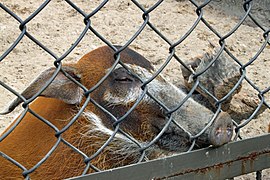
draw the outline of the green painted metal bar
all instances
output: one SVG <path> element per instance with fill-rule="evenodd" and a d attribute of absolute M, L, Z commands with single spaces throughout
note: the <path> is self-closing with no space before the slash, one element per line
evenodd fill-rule
<path fill-rule="evenodd" d="M 217 179 L 223 179 L 235 177 L 244 174 L 265 169 L 270 167 L 270 134 L 260 136 L 230 143 L 218 148 L 209 148 L 193 151 L 189 153 L 185 153 L 165 158 L 119 168 L 114 169 L 79 177 L 71 178 L 74 180 L 98 180 L 117 179 L 121 180 L 124 179 L 133 180 L 156 179 L 198 179 L 202 180 Z"/>

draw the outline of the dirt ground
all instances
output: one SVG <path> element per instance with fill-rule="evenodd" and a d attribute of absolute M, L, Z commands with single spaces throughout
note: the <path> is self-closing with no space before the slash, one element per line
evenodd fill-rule
<path fill-rule="evenodd" d="M 82 16 L 64 1 L 60 0 L 54 0 L 49 3 L 45 9 L 27 24 L 27 31 L 59 57 L 73 44 L 85 27 Z M 25 36 L 17 46 L 0 64 L 0 80 L 20 93 L 28 84 L 44 70 L 53 65 L 54 58 Z M 113 44 L 124 45 L 143 23 L 142 15 L 142 11 L 130 1 L 113 0 L 108 3 L 96 14 L 91 19 L 92 27 Z M 171 42 L 175 42 L 184 35 L 197 19 L 194 6 L 188 0 L 166 0 L 150 14 L 150 20 L 161 33 L 168 38 Z M 260 48 L 264 42 L 263 31 L 248 19 L 236 32 L 225 41 L 228 48 L 241 63 L 247 63 L 256 53 Z M 151 61 L 157 68 L 161 66 L 168 56 L 169 49 L 169 45 L 163 40 L 150 28 L 147 25 L 143 31 L 130 46 Z M 218 46 L 218 39 L 201 21 L 194 32 L 176 48 L 176 52 L 181 59 L 186 62 L 190 59 L 202 54 L 208 49 L 209 41 Z M 204 18 L 222 35 L 227 34 L 239 21 L 244 12 L 234 5 L 234 10 L 224 6 L 218 6 L 218 1 L 207 6 L 204 10 Z M 268 45 L 254 63 L 247 67 L 247 76 L 261 91 L 270 86 L 270 70 L 265 67 L 270 67 L 270 46 Z M 0 56 L 6 51 L 20 34 L 19 23 L 4 11 L 0 8 Z M 77 47 L 65 58 L 63 62 L 76 62 L 81 56 L 94 49 L 105 44 L 90 31 L 86 35 Z M 22 0 L 1 0 L 2 3 L 24 20 L 42 4 L 43 0 L 30 0 L 26 2 Z M 261 134 L 267 133 L 267 124 L 269 124 L 270 111 L 269 109 L 252 121 L 245 127 L 241 130 L 243 138 L 252 137 Z M 181 73 L 179 63 L 174 59 L 163 72 L 167 79 L 179 86 L 182 81 Z M 101 1 L 92 1 L 74 0 L 73 2 L 85 12 L 89 13 L 99 5 Z M 0 110 L 4 109 L 15 96 L 0 85 Z M 0 132 L 4 130 L 20 112 L 22 108 L 17 108 L 14 112 L 4 116 L 0 116 Z M 248 95 L 256 95 L 257 93 L 251 86 L 244 82 L 242 91 L 240 92 Z M 270 18 L 261 12 L 260 17 L 263 26 L 270 27 Z M 157 1 L 149 0 L 138 1 L 146 8 L 150 7 Z M 234 179 L 255 179 L 254 174 L 248 174 Z M 270 179 L 270 169 L 263 171 L 263 179 Z M 266 93 L 265 98 L 270 103 L 270 93 Z"/>

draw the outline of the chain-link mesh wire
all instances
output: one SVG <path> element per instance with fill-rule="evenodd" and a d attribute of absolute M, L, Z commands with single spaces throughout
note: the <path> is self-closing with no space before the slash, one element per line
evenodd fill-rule
<path fill-rule="evenodd" d="M 3 64 L 6 58 L 24 38 L 28 38 L 41 48 L 45 52 L 49 54 L 54 60 L 53 65 L 57 68 L 52 76 L 40 90 L 33 96 L 27 99 L 13 88 L 2 81 L 0 83 L 2 87 L 11 92 L 22 100 L 24 109 L 19 117 L 5 133 L 0 136 L 0 143 L 12 133 L 23 119 L 28 111 L 29 112 L 55 131 L 56 143 L 40 161 L 30 168 L 26 168 L 26 165 L 16 161 L 16 158 L 10 157 L 8 153 L 0 152 L 2 156 L 23 171 L 22 176 L 25 178 L 30 178 L 32 173 L 46 161 L 58 147 L 62 143 L 84 159 L 85 167 L 82 175 L 86 174 L 91 168 L 94 171 L 103 171 L 92 164 L 92 160 L 101 156 L 104 150 L 112 141 L 115 137 L 117 133 L 119 133 L 132 141 L 139 149 L 140 157 L 136 163 L 147 160 L 147 150 L 157 142 L 172 123 L 177 124 L 172 118 L 172 114 L 184 104 L 188 99 L 192 97 L 195 90 L 200 87 L 204 92 L 215 100 L 215 114 L 205 127 L 198 134 L 194 134 L 187 132 L 192 143 L 188 150 L 189 151 L 193 150 L 195 144 L 199 136 L 207 130 L 216 117 L 221 111 L 222 103 L 231 96 L 242 83 L 244 81 L 248 83 L 256 92 L 259 98 L 259 102 L 250 116 L 245 120 L 241 122 L 234 122 L 235 130 L 236 134 L 234 140 L 240 139 L 241 128 L 247 125 L 257 114 L 263 107 L 270 108 L 268 103 L 265 98 L 265 94 L 270 90 L 269 86 L 263 89 L 258 87 L 247 75 L 247 71 L 248 67 L 255 63 L 262 52 L 270 45 L 269 36 L 270 29 L 264 26 L 252 15 L 251 11 L 253 4 L 257 3 L 256 1 L 246 0 L 242 3 L 245 12 L 234 27 L 230 31 L 223 35 L 204 17 L 204 8 L 206 8 L 211 4 L 211 0 L 201 2 L 189 0 L 189 2 L 194 6 L 197 17 L 193 24 L 182 37 L 176 40 L 172 41 L 155 26 L 151 21 L 151 14 L 164 2 L 161 0 L 146 8 L 138 1 L 133 0 L 129 2 L 136 6 L 142 17 L 142 22 L 130 39 L 121 46 L 116 46 L 110 41 L 103 37 L 92 23 L 92 19 L 95 18 L 95 14 L 102 10 L 109 1 L 103 1 L 90 13 L 85 12 L 73 2 L 68 0 L 64 1 L 81 16 L 80 21 L 84 22 L 85 27 L 76 40 L 67 51 L 59 56 L 55 53 L 27 30 L 27 25 L 43 12 L 52 1 L 47 0 L 38 7 L 35 12 L 26 18 L 24 20 L 8 7 L 1 3 L 0 4 L 1 9 L 3 10 L 19 23 L 20 34 L 8 49 L 1 55 L 0 60 Z M 137 74 L 132 74 L 142 82 L 142 92 L 140 96 L 128 111 L 122 117 L 116 117 L 99 103 L 95 101 L 91 94 L 103 83 L 119 64 L 130 72 L 129 68 L 121 60 L 121 53 L 128 47 L 144 32 L 146 28 L 150 28 L 154 32 L 169 46 L 166 60 L 154 74 L 151 78 L 146 81 L 141 79 Z M 53 81 L 60 72 L 77 84 L 84 91 L 85 100 L 79 111 L 72 118 L 65 127 L 59 129 L 53 124 L 28 107 Z M 82 39 L 86 37 L 88 33 L 92 33 L 100 40 L 114 51 L 114 56 L 115 61 L 112 67 L 106 74 L 96 85 L 89 89 L 65 72 L 62 64 L 72 51 L 78 46 Z M 81 149 L 75 146 L 64 138 L 62 134 L 69 130 L 83 113 L 85 109 L 90 103 L 114 120 L 113 125 L 112 134 L 105 142 L 94 154 L 88 155 Z M 148 86 L 173 60 L 174 59 L 186 69 L 191 72 L 194 84 L 184 100 L 182 100 L 176 108 L 171 109 L 148 92 Z M 146 95 L 150 97 L 166 112 L 167 120 L 164 126 L 157 135 L 151 141 L 146 144 L 140 143 L 127 132 L 124 132 L 120 127 L 121 123 L 127 120 L 127 116 L 133 111 Z M 176 49 L 198 28 L 198 23 L 202 23 L 207 27 L 210 32 L 214 33 L 218 40 L 219 47 L 215 57 L 211 61 L 208 66 L 199 72 L 192 71 L 179 56 Z M 240 75 L 238 81 L 228 94 L 221 99 L 214 97 L 199 81 L 199 77 L 207 71 L 215 63 L 222 53 L 225 53 L 233 59 L 239 67 Z M 226 40 L 233 36 L 248 17 L 261 32 L 261 47 L 251 59 L 247 63 L 243 63 L 236 57 L 226 45 Z M 182 129 L 181 125 L 177 126 Z"/>

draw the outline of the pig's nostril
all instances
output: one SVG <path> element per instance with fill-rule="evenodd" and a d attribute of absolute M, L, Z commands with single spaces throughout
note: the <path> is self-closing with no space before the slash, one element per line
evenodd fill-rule
<path fill-rule="evenodd" d="M 230 125 L 226 126 L 223 125 L 216 127 L 212 135 L 214 135 L 210 138 L 211 140 L 212 145 L 216 146 L 220 146 L 224 144 L 229 142 L 231 139 L 233 132 L 233 127 Z"/>
<path fill-rule="evenodd" d="M 231 128 L 229 130 L 228 128 L 226 132 L 227 132 L 228 137 L 231 137 L 233 132 L 233 129 Z"/>
<path fill-rule="evenodd" d="M 220 127 L 216 129 L 215 134 L 217 136 L 223 135 L 226 136 L 226 134 L 229 138 L 231 136 L 232 132 L 232 128 L 230 127 L 224 128 Z"/>
<path fill-rule="evenodd" d="M 212 128 L 210 135 L 210 143 L 214 146 L 220 146 L 229 142 L 230 142 L 231 139 L 233 134 L 233 124 L 229 114 L 222 112 L 221 112 L 216 120 L 213 124 Z"/>
<path fill-rule="evenodd" d="M 222 134 L 222 130 L 220 126 L 219 128 L 216 129 L 215 134 L 216 136 L 220 134 L 221 132 Z"/>
<path fill-rule="evenodd" d="M 233 130 L 233 126 L 232 125 L 228 125 L 226 129 L 226 131 L 228 134 L 232 134 Z"/>

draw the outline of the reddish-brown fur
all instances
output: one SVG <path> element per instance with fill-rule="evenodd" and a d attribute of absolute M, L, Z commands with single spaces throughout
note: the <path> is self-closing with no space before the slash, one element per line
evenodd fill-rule
<path fill-rule="evenodd" d="M 29 113 L 28 112 L 16 129 L 5 139 L 0 144 L 0 151 L 4 152 L 29 169 L 41 160 L 56 142 L 55 132 L 44 123 Z M 61 179 L 79 175 L 83 172 L 85 165 L 82 157 L 75 153 L 61 142 L 61 144 L 49 158 L 49 159 L 32 173 L 29 176 L 34 179 Z M 102 47 L 87 54 L 76 64 L 68 65 L 74 67 L 80 75 L 80 82 L 88 88 L 93 87 L 105 74 L 104 70 L 110 68 L 114 61 L 112 49 Z M 29 107 L 35 112 L 51 122 L 59 129 L 63 128 L 69 121 L 72 116 L 78 111 L 76 105 L 69 105 L 57 99 L 38 97 Z M 99 147 L 89 146 L 97 141 L 101 141 L 105 142 L 108 138 L 105 134 L 95 139 L 82 138 L 79 133 L 84 133 L 86 130 L 85 126 L 88 122 L 81 116 L 70 129 L 62 135 L 69 142 L 78 147 L 88 155 L 92 155 Z M 9 179 L 22 177 L 22 170 L 0 156 L 0 179 Z M 112 159 L 110 153 L 106 153 L 106 148 L 101 156 L 99 156 L 91 162 L 101 169 L 106 169 L 126 164 L 120 158 Z M 142 123 L 130 122 L 121 128 L 128 129 L 130 125 L 135 131 L 130 133 L 139 140 L 149 139 L 154 135 L 150 133 L 149 125 L 139 125 Z M 152 66 L 140 56 L 129 52 L 121 54 L 121 61 L 133 64 L 137 64 L 151 70 Z M 106 116 L 99 111 L 94 105 L 89 104 L 87 108 L 93 112 L 100 115 L 102 119 Z M 93 97 L 99 97 L 99 90 L 90 95 Z M 140 113 L 136 114 L 138 120 L 142 120 Z M 138 132 L 144 132 L 144 135 L 138 136 Z M 143 127 L 146 131 L 141 131 Z M 85 100 L 80 103 L 83 104 Z"/>
<path fill-rule="evenodd" d="M 56 143 L 55 131 L 40 120 L 28 112 L 16 129 L 0 143 L 0 151 L 6 154 L 29 169 L 38 163 Z M 52 83 L 41 95 L 46 97 L 40 97 L 30 104 L 30 109 L 55 125 L 58 129 L 62 129 L 78 111 L 85 101 L 85 97 L 80 101 L 82 94 L 82 90 L 78 91 L 78 86 L 77 86 L 60 73 Z M 141 143 L 147 143 L 153 139 L 160 131 L 167 121 L 165 118 L 160 106 L 152 100 L 151 103 L 145 98 L 145 102 L 141 102 L 128 116 L 121 124 L 120 128 Z M 61 142 L 49 158 L 29 176 L 33 179 L 61 179 L 81 175 L 84 170 L 85 165 L 83 157 Z M 113 57 L 113 51 L 108 47 L 101 47 L 85 55 L 75 64 L 63 65 L 63 69 L 66 71 L 88 89 L 91 89 L 105 75 L 107 70 L 112 66 L 115 61 Z M 140 89 L 142 83 L 137 79 L 130 76 L 126 70 L 119 68 L 116 70 L 94 91 L 90 95 L 93 99 L 108 110 L 117 118 L 122 117 L 130 108 L 135 102 L 133 100 L 123 104 L 106 105 L 107 101 L 103 99 L 107 90 L 114 94 L 117 98 L 130 91 Z M 90 157 L 106 142 L 110 135 L 101 130 L 93 131 L 95 126 L 93 119 L 89 120 L 86 116 L 81 115 L 69 129 L 60 136 Z M 91 160 L 91 163 L 102 170 L 130 164 L 137 161 L 140 156 L 139 147 L 130 141 L 125 139 L 123 134 L 121 138 L 114 138 L 101 154 Z M 190 144 L 187 134 L 181 129 L 170 123 L 170 126 L 159 140 L 152 146 L 146 152 L 148 159 L 157 158 L 168 154 L 172 152 L 186 151 Z M 213 115 L 211 111 L 194 101 L 189 100 L 184 106 L 173 114 L 174 120 L 184 123 L 190 132 L 195 134 L 199 132 Z M 199 138 L 197 147 L 206 146 L 211 144 L 219 146 L 229 141 L 232 135 L 232 123 L 228 114 L 222 112 L 208 130 Z M 185 94 L 175 87 L 168 83 L 161 77 L 157 77 L 157 91 L 151 90 L 156 93 L 161 97 L 169 97 L 166 103 L 171 107 L 175 107 L 174 103 L 179 103 L 179 100 L 184 98 Z M 130 65 L 135 65 L 150 71 L 154 70 L 149 61 L 133 51 L 127 49 L 121 53 L 121 61 Z M 0 157 L 0 179 L 14 179 L 22 178 L 22 170 L 17 167 L 2 157 Z M 46 82 L 53 73 L 55 69 L 49 69 L 39 76 L 22 94 L 28 99 Z M 86 114 L 90 112 L 99 116 L 103 124 L 108 129 L 114 130 L 113 125 L 114 119 L 90 102 L 85 109 Z M 15 105 L 9 107 L 8 111 L 2 114 L 12 111 L 21 101 L 15 100 Z M 201 110 L 194 113 L 193 107 Z M 160 87 L 164 88 L 162 92 L 158 94 Z M 91 168 L 87 173 L 94 172 Z M 170 87 L 170 96 L 168 96 L 168 90 Z"/>
<path fill-rule="evenodd" d="M 28 168 L 30 168 L 38 162 L 50 149 L 56 142 L 55 133 L 54 131 L 42 122 L 32 115 L 28 113 L 23 120 L 15 130 L 5 139 L 1 143 L 0 150 L 16 160 L 20 163 L 24 165 Z M 43 98 L 39 98 L 31 105 L 31 109 L 38 113 L 43 117 L 50 121 L 60 129 L 65 125 L 67 121 L 58 121 L 61 120 L 65 120 L 70 118 L 73 107 L 55 99 Z M 13 165 L 12 165 L 2 158 L 0 160 L 1 167 L 0 170 L 1 174 L 1 178 L 16 177 L 20 177 L 22 172 L 20 169 Z M 48 163 L 57 164 L 64 160 L 60 157 L 55 155 L 50 158 Z M 47 171 L 42 167 L 38 169 L 35 178 L 42 179 L 42 176 L 46 177 L 45 175 Z M 60 171 L 55 173 L 56 177 L 62 177 L 64 178 Z M 56 152 L 58 155 L 62 153 L 59 152 L 60 148 Z M 9 167 L 5 165 L 10 164 Z"/>

